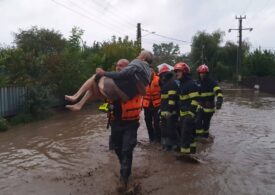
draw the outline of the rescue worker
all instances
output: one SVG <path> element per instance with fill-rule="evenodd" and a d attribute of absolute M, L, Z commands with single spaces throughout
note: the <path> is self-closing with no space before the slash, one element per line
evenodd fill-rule
<path fill-rule="evenodd" d="M 119 160 L 120 166 L 120 180 L 122 185 L 126 188 L 127 186 L 128 180 L 131 174 L 132 161 L 133 157 L 133 151 L 137 143 L 137 132 L 139 125 L 139 119 L 141 110 L 142 102 L 142 97 L 138 95 L 131 99 L 125 102 L 119 101 L 120 100 L 114 101 L 108 101 L 108 103 L 101 105 L 99 109 L 108 113 L 108 122 L 107 129 L 110 124 L 111 128 L 111 134 L 109 142 L 110 146 L 109 147 L 114 150 Z M 119 71 L 125 67 L 126 67 L 125 63 L 121 64 L 119 60 L 115 70 Z"/>
<path fill-rule="evenodd" d="M 161 100 L 160 95 L 159 77 L 155 72 L 152 68 L 152 75 L 150 84 L 146 87 L 146 94 L 143 98 L 142 107 L 143 105 L 144 111 L 145 121 L 148 132 L 149 140 L 151 142 L 160 142 L 161 135 L 159 123 L 160 122 L 159 113 L 159 108 Z"/>
<path fill-rule="evenodd" d="M 177 82 L 174 77 L 174 75 L 169 69 L 167 66 L 164 66 L 160 69 L 159 74 L 160 79 L 161 95 L 160 115 L 161 139 L 161 143 L 163 147 L 163 149 L 168 151 L 176 148 L 177 146 L 177 131 L 176 126 L 178 118 L 178 114 L 177 110 L 178 104 L 178 86 Z"/>
<path fill-rule="evenodd" d="M 153 54 L 148 51 L 144 50 L 140 52 L 137 58 L 130 62 L 128 66 L 119 72 L 107 72 L 100 68 L 96 68 L 96 74 L 87 80 L 74 95 L 65 95 L 65 100 L 73 102 L 79 101 L 72 105 L 66 105 L 66 107 L 72 111 L 77 111 L 81 110 L 85 103 L 89 100 L 104 99 L 120 100 L 126 101 L 133 98 L 137 95 L 145 95 L 147 86 L 151 80 L 151 70 L 149 66 L 152 62 L 153 58 Z M 78 100 L 84 93 L 85 95 L 78 101 Z"/>
<path fill-rule="evenodd" d="M 216 82 L 209 77 L 209 69 L 207 65 L 203 64 L 197 68 L 198 78 L 197 84 L 198 84 L 200 96 L 200 100 L 199 102 L 202 108 L 201 110 L 197 121 L 197 125 L 196 134 L 199 137 L 208 138 L 209 136 L 209 132 L 210 122 L 213 115 L 215 111 L 215 106 L 217 108 L 216 109 L 220 109 L 222 105 L 223 101 L 223 96 L 222 91 Z M 215 101 L 215 95 L 216 97 L 216 104 Z"/>
<path fill-rule="evenodd" d="M 180 152 L 183 154 L 194 154 L 196 151 L 196 144 L 194 140 L 195 132 L 195 120 L 196 112 L 198 105 L 198 101 L 197 101 L 199 97 L 198 88 L 195 82 L 192 80 L 190 72 L 190 68 L 187 64 L 183 62 L 178 62 L 180 63 L 175 64 L 174 69 L 176 76 L 180 83 L 179 86 L 179 98 L 180 120 L 180 142 L 179 144 L 180 148 Z"/>

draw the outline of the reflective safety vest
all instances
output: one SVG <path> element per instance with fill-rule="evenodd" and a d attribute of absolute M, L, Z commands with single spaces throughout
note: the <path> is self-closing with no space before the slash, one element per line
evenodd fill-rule
<path fill-rule="evenodd" d="M 140 117 L 141 108 L 142 104 L 142 100 L 141 96 L 137 96 L 128 101 L 123 103 L 121 103 L 122 110 L 122 114 L 121 119 L 124 120 L 138 120 Z"/>
<path fill-rule="evenodd" d="M 125 121 L 134 120 L 138 120 L 140 116 L 141 108 L 142 104 L 142 100 L 141 96 L 136 96 L 130 100 L 126 101 L 128 102 L 123 102 L 120 104 L 121 108 L 121 120 Z M 100 104 L 99 110 L 105 112 L 107 112 L 110 119 L 111 120 L 115 120 L 115 116 L 114 111 L 115 113 L 117 108 L 114 106 L 112 101 L 108 101 L 108 102 L 101 105 Z"/>
<path fill-rule="evenodd" d="M 148 108 L 151 102 L 154 108 L 155 107 L 159 107 L 161 102 L 161 97 L 160 92 L 161 90 L 159 84 L 159 76 L 158 76 L 154 74 L 153 79 L 150 84 L 146 87 L 146 94 L 147 95 L 143 96 L 143 103 L 142 103 L 144 108 Z"/>

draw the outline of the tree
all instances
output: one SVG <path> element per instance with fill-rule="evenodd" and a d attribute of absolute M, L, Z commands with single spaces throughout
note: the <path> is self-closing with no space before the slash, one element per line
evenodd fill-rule
<path fill-rule="evenodd" d="M 34 55 L 36 56 L 42 53 L 43 54 L 54 53 L 63 51 L 65 47 L 66 41 L 63 37 L 63 35 L 56 31 L 52 30 L 45 29 L 43 28 L 39 29 L 35 26 L 28 30 L 24 30 L 20 29 L 19 32 L 14 34 L 15 38 L 14 43 L 15 41 L 16 47 L 21 49 L 25 52 L 30 52 Z"/>
<path fill-rule="evenodd" d="M 118 61 L 119 59 L 124 58 L 129 60 L 130 61 L 135 58 L 136 58 L 139 52 L 139 48 L 137 44 L 133 41 L 129 40 L 128 36 L 125 36 L 123 39 L 119 37 L 118 39 L 114 36 L 113 36 L 111 41 L 106 41 L 100 44 L 100 49 L 98 54 L 101 56 L 100 63 L 99 61 L 97 65 L 101 65 L 105 70 L 110 70 L 114 67 L 114 63 Z"/>
<path fill-rule="evenodd" d="M 170 64 L 173 65 L 176 63 L 180 53 L 178 45 L 174 45 L 174 43 L 172 42 L 169 43 L 153 44 L 153 49 L 154 57 L 154 65 L 158 65 L 164 63 Z"/>
<path fill-rule="evenodd" d="M 231 42 L 226 42 L 224 46 L 221 46 L 224 34 L 224 32 L 217 30 L 210 34 L 202 31 L 200 31 L 193 37 L 193 41 L 192 43 L 190 56 L 191 62 L 195 68 L 201 64 L 205 63 L 209 66 L 211 74 L 216 78 L 220 80 L 228 79 L 232 79 L 236 70 L 237 51 L 238 47 L 235 43 Z M 248 55 L 249 47 L 249 42 L 243 42 L 242 52 L 243 58 Z"/>
<path fill-rule="evenodd" d="M 195 66 L 199 66 L 201 64 L 205 63 L 209 65 L 210 65 L 210 67 L 214 68 L 217 62 L 217 52 L 220 48 L 220 45 L 222 41 L 223 35 L 224 37 L 224 32 L 218 31 L 218 30 L 210 34 L 203 31 L 199 31 L 193 38 L 191 49 L 190 57 L 192 62 Z"/>
<path fill-rule="evenodd" d="M 10 57 L 12 50 L 12 48 L 0 48 L 0 87 L 3 86 L 7 85 L 9 78 L 8 71 L 7 73 L 6 60 Z"/>
<path fill-rule="evenodd" d="M 237 51 L 238 47 L 235 43 L 228 41 L 226 44 L 217 51 L 218 61 L 214 71 L 217 79 L 220 80 L 232 79 L 236 70 Z"/>
<path fill-rule="evenodd" d="M 82 41 L 83 30 L 77 27 L 73 28 L 68 39 L 65 39 L 62 34 L 56 31 L 42 28 L 33 27 L 27 30 L 20 30 L 15 35 L 15 47 L 9 49 L 0 49 L 0 86 L 5 84 L 25 86 L 29 89 L 28 97 L 29 107 L 32 114 L 36 114 L 46 109 L 52 105 L 51 100 L 55 99 L 64 100 L 64 94 L 70 94 L 77 90 L 81 84 L 95 73 L 95 68 L 101 66 L 106 70 L 112 70 L 114 64 L 121 58 L 125 58 L 129 60 L 135 59 L 139 52 L 139 48 L 135 41 L 130 40 L 127 36 L 123 38 L 113 36 L 111 41 L 99 42 L 95 42 L 93 46 L 89 47 Z"/>
<path fill-rule="evenodd" d="M 84 34 L 84 30 L 81 29 L 77 27 L 73 27 L 71 31 L 71 34 L 69 38 L 68 43 L 69 48 L 76 50 L 80 50 L 81 48 L 81 44 L 83 45 L 84 43 L 82 41 L 82 35 Z"/>
<path fill-rule="evenodd" d="M 275 54 L 270 51 L 266 50 L 262 51 L 260 49 L 256 49 L 256 50 L 248 55 L 245 60 L 246 67 L 245 71 L 246 75 L 261 76 L 268 76 L 270 75 L 275 76 Z"/>
<path fill-rule="evenodd" d="M 11 54 L 5 61 L 7 71 L 9 74 L 9 83 L 11 84 L 23 86 L 27 87 L 29 92 L 28 95 L 27 100 L 29 103 L 30 112 L 35 115 L 40 112 L 46 110 L 50 106 L 52 98 L 53 90 L 56 84 L 56 80 L 49 79 L 53 73 L 52 69 L 48 66 L 47 62 L 55 55 L 59 55 L 66 50 L 66 40 L 60 33 L 53 30 L 43 29 L 45 28 L 38 29 L 37 27 L 33 27 L 28 30 L 20 30 L 19 33 L 15 33 L 15 40 L 16 46 L 11 52 Z M 60 64 L 55 64 L 56 68 Z"/>

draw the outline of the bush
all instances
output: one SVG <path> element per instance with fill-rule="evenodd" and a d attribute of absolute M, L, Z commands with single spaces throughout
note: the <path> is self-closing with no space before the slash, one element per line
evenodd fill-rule
<path fill-rule="evenodd" d="M 19 114 L 10 119 L 10 123 L 13 125 L 23 124 L 28 123 L 34 121 L 34 117 L 30 114 L 22 113 L 23 114 Z"/>
<path fill-rule="evenodd" d="M 46 119 L 54 115 L 54 112 L 50 110 L 43 110 L 45 111 L 41 111 L 35 115 L 34 115 L 30 113 L 22 113 L 15 116 L 10 119 L 10 123 L 11 125 L 15 125 L 24 124 L 32 122 Z"/>
<path fill-rule="evenodd" d="M 8 129 L 8 124 L 7 120 L 1 117 L 0 118 L 0 131 L 4 131 Z"/>

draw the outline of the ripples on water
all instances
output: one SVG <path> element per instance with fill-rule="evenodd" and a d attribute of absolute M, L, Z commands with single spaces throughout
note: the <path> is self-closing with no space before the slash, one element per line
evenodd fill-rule
<path fill-rule="evenodd" d="M 275 190 L 275 111 L 275 98 L 269 95 L 247 90 L 225 90 L 225 101 L 222 109 L 217 112 L 212 121 L 211 131 L 216 137 L 214 144 L 200 153 L 207 163 L 196 167 L 192 167 L 189 173 L 184 165 L 176 164 L 177 169 L 173 170 L 170 165 L 165 167 L 174 173 L 166 178 L 166 183 L 174 179 L 190 176 L 191 180 L 183 185 L 185 189 L 189 189 L 195 194 L 273 194 Z M 74 170 L 84 171 L 86 167 L 98 166 L 97 162 L 107 162 L 108 138 L 109 133 L 106 129 L 106 116 L 97 112 L 94 106 L 77 113 L 62 113 L 49 120 L 35 123 L 15 128 L 0 134 L 0 174 L 0 192 L 7 194 L 17 194 L 12 190 L 26 192 L 30 194 L 36 194 L 40 191 L 29 191 L 23 188 L 29 182 L 38 182 L 39 177 L 52 178 Z M 142 155 L 147 148 L 137 148 L 136 153 L 138 162 L 143 163 Z M 47 191 L 39 194 L 52 194 L 49 192 L 60 194 L 56 191 Z M 67 194 L 63 188 L 60 193 Z M 143 122 L 140 129 L 145 129 Z M 192 181 L 192 177 L 197 178 Z"/>
<path fill-rule="evenodd" d="M 107 145 L 101 137 L 107 133 L 106 128 L 106 118 L 105 114 L 101 114 L 96 111 L 86 110 L 80 113 L 62 113 L 52 119 L 31 124 L 26 125 L 21 127 L 17 127 L 6 132 L 0 133 L 0 141 L 1 145 L 0 150 L 0 174 L 0 190 L 2 189 L 7 194 L 13 194 L 12 189 L 15 186 L 24 186 L 24 177 L 29 181 L 28 177 L 40 177 L 41 174 L 47 175 L 47 173 L 51 175 L 53 174 L 60 175 L 65 172 L 70 170 L 81 169 L 91 163 L 91 153 L 95 152 L 100 152 L 101 148 L 99 148 L 100 144 Z M 99 143 L 97 148 L 91 148 L 90 146 L 92 141 Z M 93 159 L 96 161 L 105 157 L 97 156 Z"/>
<path fill-rule="evenodd" d="M 216 168 L 220 173 L 218 184 L 222 188 L 221 192 L 225 193 L 250 194 L 272 194 L 275 189 L 275 182 L 274 178 L 275 170 L 275 152 L 274 148 L 275 132 L 274 123 L 275 117 L 274 113 L 275 103 L 275 97 L 267 97 L 263 94 L 252 91 L 227 91 L 225 98 L 225 102 L 222 110 L 218 111 L 213 120 L 211 129 L 215 130 L 214 134 L 218 137 L 213 147 L 213 151 L 210 155 L 213 159 L 213 170 L 215 174 Z"/>

